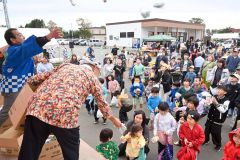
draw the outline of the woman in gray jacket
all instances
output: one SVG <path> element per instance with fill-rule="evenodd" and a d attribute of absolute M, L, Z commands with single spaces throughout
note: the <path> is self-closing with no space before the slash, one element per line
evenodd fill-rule
<path fill-rule="evenodd" d="M 207 81 L 211 83 L 211 85 L 210 89 L 213 95 L 214 94 L 216 93 L 213 93 L 217 86 L 220 85 L 226 85 L 228 81 L 229 77 L 229 72 L 227 68 L 225 68 L 225 60 L 223 59 L 219 59 L 217 62 L 217 66 L 213 67 L 212 71 L 211 72 L 207 78 Z"/>

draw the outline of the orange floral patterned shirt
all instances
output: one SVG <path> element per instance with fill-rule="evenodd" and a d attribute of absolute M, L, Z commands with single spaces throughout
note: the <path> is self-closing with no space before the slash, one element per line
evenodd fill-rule
<path fill-rule="evenodd" d="M 29 102 L 29 105 L 27 111 L 27 115 L 31 115 L 35 117 L 48 124 L 59 127 L 64 128 L 75 128 L 79 126 L 79 110 L 89 94 L 92 94 L 97 103 L 100 110 L 106 118 L 110 113 L 110 108 L 108 104 L 104 99 L 101 85 L 98 79 L 91 70 L 86 67 L 67 63 L 68 64 L 63 64 L 58 67 L 51 72 L 41 74 L 33 77 L 28 80 L 28 82 L 34 84 L 42 82 L 33 96 Z"/>

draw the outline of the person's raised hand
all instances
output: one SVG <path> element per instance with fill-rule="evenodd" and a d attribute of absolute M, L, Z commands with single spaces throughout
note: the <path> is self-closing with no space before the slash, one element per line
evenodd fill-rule
<path fill-rule="evenodd" d="M 55 27 L 56 28 L 53 28 L 47 36 L 46 36 L 48 40 L 51 40 L 53 38 L 62 38 L 63 37 L 63 33 L 62 32 L 59 28 Z"/>

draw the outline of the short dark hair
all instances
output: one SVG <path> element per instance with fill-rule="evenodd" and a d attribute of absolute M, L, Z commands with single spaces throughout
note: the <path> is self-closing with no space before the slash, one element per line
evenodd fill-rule
<path fill-rule="evenodd" d="M 182 86 L 181 85 L 180 82 L 176 81 L 171 85 L 178 87 Z"/>
<path fill-rule="evenodd" d="M 196 121 L 194 122 L 198 122 L 201 116 L 200 115 L 196 110 L 190 110 L 188 113 L 188 115 L 190 115 L 192 119 L 193 119 Z"/>
<path fill-rule="evenodd" d="M 113 131 L 112 130 L 108 128 L 103 128 L 105 129 L 102 129 L 99 136 L 100 140 L 100 141 L 104 143 L 109 141 L 109 138 L 110 140 L 113 136 Z"/>
<path fill-rule="evenodd" d="M 186 100 L 188 100 L 190 97 L 195 96 L 197 95 L 193 93 L 186 93 L 183 98 Z"/>
<path fill-rule="evenodd" d="M 151 89 L 151 93 L 159 93 L 159 88 L 158 87 L 154 87 Z"/>
<path fill-rule="evenodd" d="M 130 133 L 133 138 L 135 136 L 135 132 L 136 133 L 140 131 L 143 131 L 143 129 L 141 125 L 133 125 L 131 128 L 131 133 Z"/>
<path fill-rule="evenodd" d="M 169 106 L 167 102 L 162 102 L 158 105 L 158 109 L 161 111 L 168 111 L 169 110 Z"/>
<path fill-rule="evenodd" d="M 104 79 L 102 78 L 98 78 L 101 84 L 104 84 Z"/>
<path fill-rule="evenodd" d="M 118 90 L 114 92 L 113 95 L 114 96 L 116 97 L 117 96 L 121 94 L 119 90 Z"/>
<path fill-rule="evenodd" d="M 222 68 L 225 68 L 225 64 L 226 66 L 225 61 L 224 59 L 220 59 L 216 62 L 218 63 L 222 63 Z"/>
<path fill-rule="evenodd" d="M 199 104 L 199 101 L 197 97 L 196 96 L 192 96 L 187 99 L 188 103 L 193 103 L 196 108 Z"/>
<path fill-rule="evenodd" d="M 197 76 L 193 79 L 199 79 L 200 82 L 201 80 L 203 79 L 199 76 Z"/>
<path fill-rule="evenodd" d="M 14 28 L 10 28 L 6 30 L 4 36 L 4 37 L 6 41 L 9 45 L 13 45 L 12 44 L 11 38 L 16 38 L 14 34 L 11 32 L 18 29 Z"/>

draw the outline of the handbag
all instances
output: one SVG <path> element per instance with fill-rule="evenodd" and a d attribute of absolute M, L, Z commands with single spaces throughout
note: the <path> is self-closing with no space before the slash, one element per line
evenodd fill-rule
<path fill-rule="evenodd" d="M 102 118 L 103 116 L 103 115 L 99 109 L 98 109 L 96 117 L 98 118 Z"/>
<path fill-rule="evenodd" d="M 161 151 L 158 156 L 158 160 L 172 160 L 173 158 L 173 146 L 169 144 L 167 144 L 164 150 Z"/>
<path fill-rule="evenodd" d="M 177 156 L 178 160 L 196 160 L 196 154 L 195 150 L 188 147 L 189 146 L 185 146 L 181 148 L 178 152 L 176 156 Z"/>

